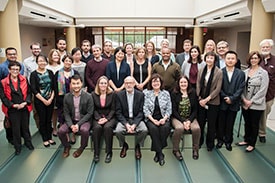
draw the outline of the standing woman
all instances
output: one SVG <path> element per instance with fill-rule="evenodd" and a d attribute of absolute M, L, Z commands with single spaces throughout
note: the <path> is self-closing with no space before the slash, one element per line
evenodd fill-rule
<path fill-rule="evenodd" d="M 31 91 L 28 84 L 26 77 L 20 74 L 21 65 L 18 61 L 13 61 L 8 64 L 9 73 L 7 77 L 1 80 L 0 85 L 0 95 L 2 102 L 2 109 L 4 113 L 8 118 L 11 123 L 14 147 L 15 149 L 15 154 L 18 155 L 21 153 L 21 135 L 24 139 L 25 145 L 28 149 L 33 150 L 34 148 L 31 141 L 31 137 L 29 129 L 29 116 L 32 109 L 31 102 Z"/>
<path fill-rule="evenodd" d="M 92 95 L 94 103 L 94 109 L 93 130 L 94 152 L 94 161 L 97 162 L 99 161 L 99 150 L 101 138 L 102 134 L 104 134 L 106 149 L 105 148 L 106 156 L 105 161 L 106 163 L 110 163 L 112 159 L 112 155 L 113 133 L 113 129 L 114 129 L 116 125 L 115 112 L 115 94 L 109 86 L 108 78 L 105 76 L 101 76 L 97 81 L 96 87 L 94 92 L 92 92 Z"/>
<path fill-rule="evenodd" d="M 85 73 L 86 63 L 81 61 L 82 55 L 81 51 L 82 51 L 81 49 L 76 47 L 72 49 L 71 54 L 73 58 L 73 62 L 72 67 L 74 70 L 78 71 L 79 75 L 81 76 L 83 83 L 83 87 L 87 86 L 85 84 Z"/>
<path fill-rule="evenodd" d="M 134 48 L 132 43 L 126 43 L 124 47 L 125 49 L 126 54 L 125 57 L 126 62 L 128 63 L 130 67 L 131 75 L 133 75 L 133 71 L 134 67 L 133 69 L 134 65 L 135 57 L 133 53 L 134 52 Z"/>
<path fill-rule="evenodd" d="M 207 150 L 212 152 L 212 148 L 213 150 L 216 131 L 216 123 L 218 115 L 220 102 L 220 94 L 222 83 L 222 72 L 219 68 L 215 66 L 215 63 L 217 58 L 215 52 L 209 52 L 205 54 L 206 66 L 199 71 L 197 81 L 197 95 L 199 100 L 198 117 L 198 121 L 201 129 L 200 146 L 204 143 L 204 129 L 206 122 L 208 122 L 206 142 Z"/>
<path fill-rule="evenodd" d="M 212 52 L 216 53 L 216 44 L 212 39 L 208 39 L 205 44 L 204 49 L 204 51 L 202 55 L 201 56 L 202 61 L 203 60 L 205 55 L 207 54 L 205 53 Z"/>
<path fill-rule="evenodd" d="M 191 86 L 187 77 L 182 75 L 178 80 L 178 84 L 174 90 L 171 95 L 172 105 L 172 125 L 175 130 L 172 137 L 173 147 L 173 153 L 180 162 L 183 158 L 179 149 L 179 144 L 182 135 L 184 131 L 188 131 L 192 133 L 193 155 L 193 159 L 197 160 L 199 157 L 199 145 L 200 137 L 201 133 L 199 124 L 197 120 L 198 102 L 196 92 Z"/>
<path fill-rule="evenodd" d="M 151 150 L 156 152 L 154 159 L 155 162 L 159 162 L 160 166 L 165 165 L 164 156 L 162 149 L 167 146 L 167 139 L 169 135 L 170 131 L 170 116 L 172 112 L 172 106 L 169 92 L 163 89 L 163 80 L 159 74 L 153 74 L 148 86 L 148 90 L 144 90 L 145 97 L 143 110 L 144 112 L 146 124 L 148 128 L 152 141 Z"/>
<path fill-rule="evenodd" d="M 147 83 L 148 83 L 151 77 L 151 73 L 152 67 L 151 69 L 151 64 L 146 58 L 146 51 L 144 47 L 141 47 L 137 49 L 136 54 L 136 61 L 135 59 L 134 64 L 133 77 L 134 77 L 136 81 L 136 85 L 137 89 L 142 90 L 147 87 Z"/>
<path fill-rule="evenodd" d="M 124 61 L 125 51 L 123 47 L 117 47 L 114 52 L 114 57 L 115 57 L 114 61 L 110 61 L 107 66 L 106 71 L 106 76 L 107 76 L 109 80 L 109 84 L 114 91 L 117 92 L 118 92 L 124 89 L 124 79 L 131 74 L 129 64 L 128 64 Z"/>
<path fill-rule="evenodd" d="M 196 90 L 196 86 L 197 80 L 198 71 L 205 66 L 205 62 L 201 59 L 201 52 L 199 47 L 195 45 L 191 47 L 190 52 L 190 57 L 188 61 L 183 63 L 182 68 L 181 67 L 183 75 L 186 75 L 188 78 L 193 89 Z"/>
<path fill-rule="evenodd" d="M 47 66 L 46 65 L 46 69 L 51 70 L 53 73 L 54 74 L 60 69 L 63 67 L 63 63 L 61 63 L 61 56 L 59 51 L 55 49 L 51 49 L 48 55 L 48 60 L 49 62 Z M 53 136 L 57 136 L 57 108 L 55 105 L 54 108 L 52 118 L 52 122 L 53 130 L 52 132 Z M 55 101 L 54 102 L 55 104 Z"/>
<path fill-rule="evenodd" d="M 147 54 L 147 58 L 149 62 L 150 62 L 152 66 L 159 61 L 159 57 L 156 53 L 156 51 L 154 43 L 152 41 L 148 41 L 145 45 L 146 50 Z"/>
<path fill-rule="evenodd" d="M 245 124 L 245 130 L 244 141 L 236 144 L 236 145 L 241 146 L 247 146 L 246 152 L 252 152 L 255 148 L 255 146 L 257 139 L 259 127 L 259 122 L 262 114 L 265 109 L 266 105 L 265 97 L 267 92 L 269 81 L 268 75 L 267 71 L 263 69 L 260 65 L 262 58 L 258 51 L 253 51 L 249 53 L 247 59 L 248 69 L 245 70 L 246 81 L 246 85 L 242 97 L 242 103 L 243 101 L 242 109 L 242 113 L 244 118 Z"/>
<path fill-rule="evenodd" d="M 34 104 L 38 114 L 40 120 L 39 131 L 42 137 L 44 147 L 49 147 L 51 143 L 52 146 L 53 145 L 57 144 L 52 140 L 52 131 L 51 120 L 54 106 L 54 102 L 53 102 L 55 94 L 54 93 L 54 76 L 53 72 L 47 69 L 46 70 L 47 61 L 47 57 L 43 56 L 44 55 L 39 55 L 36 59 L 36 64 L 37 62 L 38 66 L 37 70 L 33 71 L 31 74 L 30 78 L 31 90 L 35 97 L 34 100 Z"/>

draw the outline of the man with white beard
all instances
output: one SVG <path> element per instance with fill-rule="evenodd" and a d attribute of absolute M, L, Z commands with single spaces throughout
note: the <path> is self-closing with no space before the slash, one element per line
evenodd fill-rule
<path fill-rule="evenodd" d="M 259 141 L 263 143 L 267 142 L 266 141 L 266 123 L 268 114 L 271 112 L 271 108 L 274 102 L 275 90 L 275 56 L 271 54 L 272 46 L 273 48 L 274 43 L 272 39 L 265 39 L 260 42 L 261 53 L 263 57 L 263 61 L 260 63 L 261 67 L 267 71 L 269 76 L 269 83 L 268 90 L 266 96 L 266 108 L 262 116 L 259 127 Z"/>

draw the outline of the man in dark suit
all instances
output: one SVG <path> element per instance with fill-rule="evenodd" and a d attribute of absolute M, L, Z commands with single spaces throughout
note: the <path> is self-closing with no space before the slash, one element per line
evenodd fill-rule
<path fill-rule="evenodd" d="M 117 96 L 116 105 L 116 114 L 118 122 L 115 132 L 120 144 L 123 147 L 120 153 L 120 157 L 123 158 L 125 157 L 128 149 L 128 145 L 125 140 L 125 134 L 136 134 L 135 147 L 135 153 L 136 159 L 140 159 L 141 157 L 140 147 L 143 143 L 145 139 L 148 132 L 147 128 L 143 120 L 144 118 L 143 110 L 144 98 L 144 94 L 138 90 L 134 89 L 135 83 L 135 78 L 129 76 L 124 79 L 125 90 L 118 92 Z"/>
<path fill-rule="evenodd" d="M 181 53 L 176 56 L 176 64 L 177 62 L 180 66 L 181 68 L 183 63 L 188 61 L 190 57 L 190 53 L 189 52 L 192 46 L 192 41 L 188 39 L 185 39 L 183 42 L 183 48 L 184 52 Z"/>
<path fill-rule="evenodd" d="M 72 154 L 75 158 L 79 157 L 87 146 L 89 137 L 91 122 L 92 117 L 94 109 L 94 105 L 92 97 L 90 94 L 82 90 L 82 86 L 83 84 L 82 79 L 77 73 L 71 77 L 70 84 L 72 92 L 66 94 L 64 98 L 64 111 L 65 123 L 61 125 L 58 131 L 58 135 L 64 147 L 63 157 L 65 158 L 69 156 L 69 152 L 71 147 L 67 139 L 67 134 L 72 131 L 74 133 L 79 133 L 81 136 L 81 146 Z"/>
<path fill-rule="evenodd" d="M 218 131 L 217 135 L 218 141 L 216 148 L 221 148 L 224 142 L 228 151 L 232 151 L 232 147 L 231 145 L 233 141 L 233 128 L 236 115 L 240 107 L 241 95 L 245 86 L 245 76 L 244 72 L 234 66 L 237 62 L 237 53 L 233 51 L 228 51 L 225 55 L 225 61 L 226 67 L 222 69 L 223 75 L 223 79 L 221 91 L 221 97 L 220 110 L 218 126 Z"/>

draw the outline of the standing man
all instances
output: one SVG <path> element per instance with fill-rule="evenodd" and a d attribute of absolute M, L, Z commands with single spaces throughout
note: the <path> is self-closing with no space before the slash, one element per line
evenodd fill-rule
<path fill-rule="evenodd" d="M 221 41 L 217 43 L 217 47 L 218 59 L 215 64 L 218 68 L 223 69 L 225 66 L 226 68 L 225 59 L 225 54 L 228 50 L 229 52 L 229 46 L 228 42 L 224 41 Z M 237 64 L 236 62 L 235 67 L 241 69 L 241 63 L 239 59 L 237 59 Z"/>
<path fill-rule="evenodd" d="M 185 39 L 183 43 L 183 48 L 184 52 L 181 53 L 176 56 L 176 64 L 177 62 L 180 66 L 181 68 L 182 66 L 182 65 L 186 60 L 187 62 L 190 56 L 190 53 L 189 52 L 192 46 L 192 41 L 188 39 Z"/>
<path fill-rule="evenodd" d="M 89 135 L 90 131 L 91 123 L 94 107 L 92 96 L 88 93 L 82 90 L 82 84 L 83 86 L 82 78 L 77 73 L 71 77 L 70 81 L 70 85 L 72 92 L 66 94 L 64 98 L 64 107 L 63 112 L 64 110 L 65 123 L 61 125 L 58 131 L 58 135 L 64 148 L 63 157 L 65 158 L 69 156 L 69 152 L 71 147 L 69 141 L 68 143 L 67 134 L 71 132 L 76 133 L 80 133 L 81 137 L 81 146 L 73 153 L 73 157 L 76 158 L 80 156 L 86 147 L 88 143 Z"/>
<path fill-rule="evenodd" d="M 62 38 L 58 38 L 56 45 L 57 48 L 61 56 L 60 59 L 61 61 L 66 54 L 67 54 L 66 49 L 67 46 L 66 39 L 61 37 Z"/>
<path fill-rule="evenodd" d="M 125 140 L 125 134 L 135 134 L 136 138 L 135 143 L 135 155 L 137 160 L 141 158 L 140 146 L 143 145 L 145 139 L 148 132 L 147 128 L 144 122 L 143 106 L 144 102 L 144 94 L 138 90 L 134 89 L 135 84 L 135 80 L 132 76 L 127 76 L 124 80 L 125 89 L 117 93 L 116 104 L 116 114 L 118 122 L 116 129 L 116 135 L 122 148 L 120 153 L 120 157 L 123 158 L 128 154 L 126 154 L 129 147 Z"/>
<path fill-rule="evenodd" d="M 88 92 L 90 92 L 94 91 L 98 78 L 102 76 L 103 75 L 105 75 L 106 71 L 107 63 L 108 65 L 109 61 L 101 56 L 102 51 L 100 46 L 98 45 L 93 45 L 92 47 L 93 55 L 94 57 L 87 63 L 86 67 L 85 76 L 87 84 L 88 90 Z"/>
<path fill-rule="evenodd" d="M 166 48 L 170 49 L 169 48 L 169 44 L 170 44 L 168 39 L 162 39 L 161 44 L 160 42 L 161 50 L 158 54 L 159 58 L 160 61 L 162 58 L 162 50 Z M 175 62 L 175 57 L 173 53 L 170 53 L 170 60 L 173 62 Z"/>
<path fill-rule="evenodd" d="M 112 53 L 113 48 L 112 46 L 112 42 L 109 40 L 108 40 L 104 42 L 103 46 L 103 50 L 102 57 L 108 60 L 109 61 L 114 60 L 114 55 Z"/>
<path fill-rule="evenodd" d="M 16 49 L 12 47 L 7 47 L 5 51 L 6 57 L 8 59 L 1 64 L 0 65 L 0 80 L 1 80 L 7 77 L 9 73 L 9 69 L 8 67 L 10 63 L 10 62 L 17 61 L 17 51 Z M 13 138 L 11 124 L 8 119 L 6 115 L 4 121 L 4 127 L 6 131 L 6 137 L 9 143 L 13 144 Z M 20 66 L 21 64 L 20 74 L 23 75 L 24 73 L 24 67 L 21 63 Z"/>
<path fill-rule="evenodd" d="M 164 88 L 170 92 L 173 90 L 176 85 L 181 73 L 179 64 L 178 64 L 170 59 L 171 55 L 171 52 L 169 48 L 163 48 L 162 51 L 162 60 L 161 60 L 153 65 L 152 73 L 157 73 L 162 76 L 163 80 Z"/>
<path fill-rule="evenodd" d="M 220 91 L 221 98 L 219 118 L 218 125 L 218 131 L 217 135 L 218 141 L 216 148 L 218 149 L 222 147 L 223 143 L 225 143 L 226 148 L 228 151 L 232 151 L 232 147 L 231 145 L 233 141 L 233 129 L 236 115 L 240 108 L 241 96 L 245 86 L 245 76 L 244 72 L 234 66 L 237 62 L 237 53 L 233 51 L 228 51 L 225 55 L 225 61 L 226 67 L 222 69 L 223 77 L 221 92 Z"/>
<path fill-rule="evenodd" d="M 90 51 L 91 51 L 91 42 L 88 40 L 83 40 L 81 44 L 82 56 L 81 61 L 87 64 L 89 60 L 90 61 L 92 58 L 93 60 L 93 56 Z"/>
<path fill-rule="evenodd" d="M 271 112 L 271 108 L 274 102 L 275 90 L 275 56 L 271 54 L 271 50 L 274 44 L 273 40 L 271 39 L 264 39 L 264 40 L 260 42 L 261 52 L 261 53 L 263 56 L 263 62 L 260 63 L 261 67 L 267 71 L 269 76 L 269 83 L 268 90 L 266 96 L 266 109 L 265 109 L 261 118 L 260 124 L 259 127 L 259 138 L 260 142 L 265 143 L 266 141 L 266 123 L 268 114 Z"/>

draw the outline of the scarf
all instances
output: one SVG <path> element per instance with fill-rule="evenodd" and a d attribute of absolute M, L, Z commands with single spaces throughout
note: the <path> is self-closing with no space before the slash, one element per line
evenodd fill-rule
<path fill-rule="evenodd" d="M 64 72 L 64 68 L 63 68 L 59 70 L 57 79 L 58 87 L 58 95 L 61 96 L 66 94 L 67 93 L 66 90 L 65 79 Z M 71 69 L 70 77 L 74 75 L 74 71 L 75 70 Z"/>
<path fill-rule="evenodd" d="M 203 99 L 209 96 L 210 92 L 210 90 L 214 74 L 215 66 L 213 66 L 213 68 L 211 70 L 210 76 L 208 81 L 207 84 L 205 92 L 203 92 L 205 87 L 204 88 L 205 84 L 204 86 L 205 77 L 207 72 L 207 66 L 205 66 L 203 71 L 202 74 L 200 81 L 200 92 L 199 97 L 200 95 L 202 99 L 203 97 Z"/>

